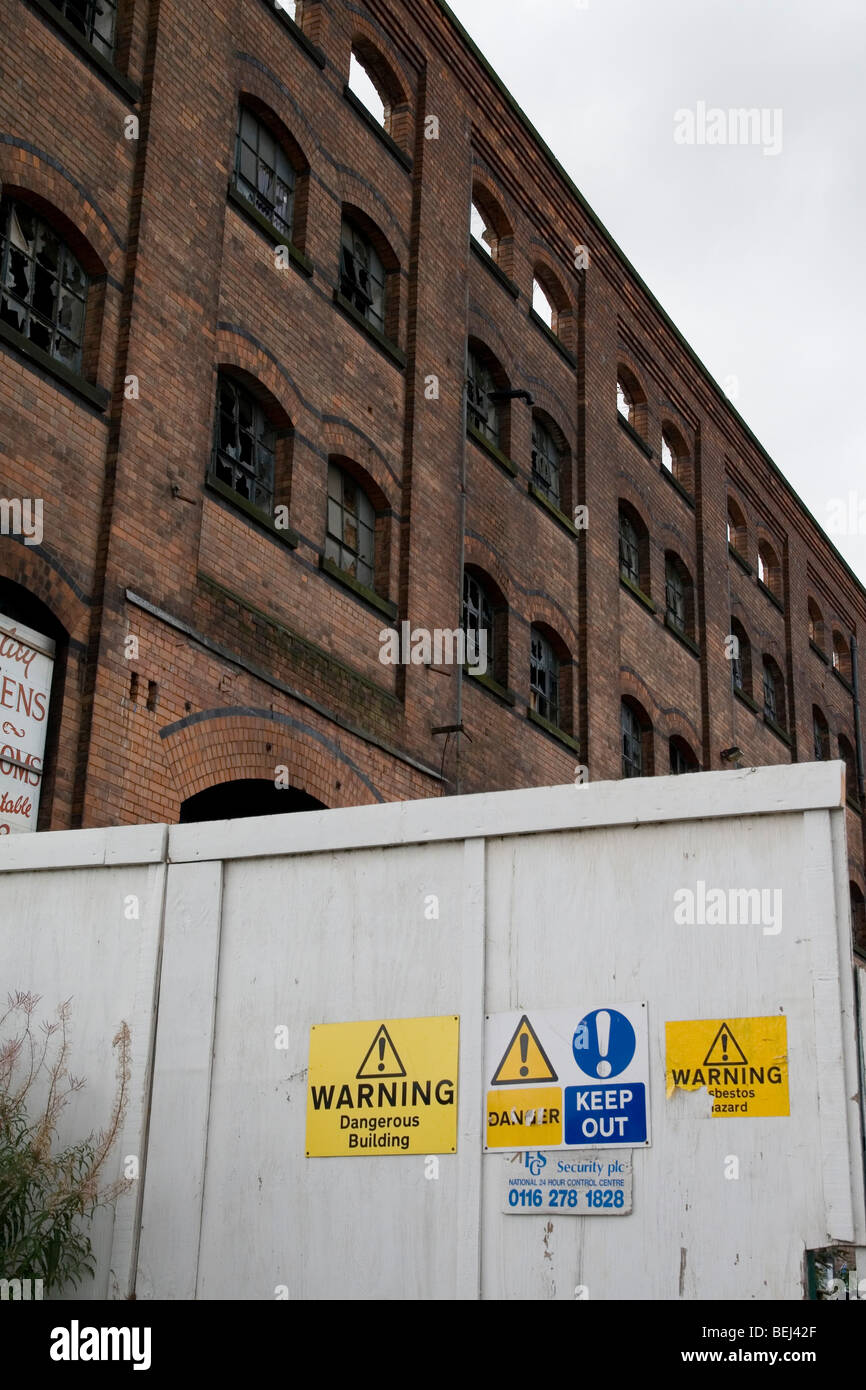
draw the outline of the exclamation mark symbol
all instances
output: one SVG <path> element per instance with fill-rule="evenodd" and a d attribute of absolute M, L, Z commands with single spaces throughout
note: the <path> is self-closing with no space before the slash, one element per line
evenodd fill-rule
<path fill-rule="evenodd" d="M 385 1065 L 384 1061 L 385 1043 L 385 1038 L 381 1035 L 378 1040 L 378 1048 L 380 1060 L 378 1064 L 378 1071 L 384 1071 Z"/>
<path fill-rule="evenodd" d="M 529 1069 L 527 1064 L 529 1037 L 526 1032 L 521 1032 L 519 1039 L 519 1043 L 521 1058 L 523 1064 L 520 1068 L 520 1075 L 524 1077 L 528 1075 Z"/>
<path fill-rule="evenodd" d="M 611 1015 L 606 1011 L 598 1011 L 596 1018 L 596 1026 L 599 1054 L 601 1059 L 597 1065 L 597 1075 L 603 1079 L 611 1074 L 611 1064 L 606 1060 L 609 1046 Z"/>
<path fill-rule="evenodd" d="M 721 1037 L 722 1057 L 723 1062 L 728 1062 L 728 1050 L 729 1042 L 727 1033 L 723 1032 Z"/>

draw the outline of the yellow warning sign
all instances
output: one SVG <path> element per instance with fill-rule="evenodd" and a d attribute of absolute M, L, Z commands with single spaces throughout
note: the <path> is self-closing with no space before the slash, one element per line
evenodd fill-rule
<path fill-rule="evenodd" d="M 666 1094 L 669 1099 L 677 1088 L 692 1091 L 705 1087 L 712 1100 L 711 1116 L 716 1117 L 765 1117 L 790 1115 L 789 1098 L 786 1017 L 778 1015 L 765 1017 L 666 1022 Z"/>
<path fill-rule="evenodd" d="M 315 1025 L 311 1029 L 307 1107 L 306 1156 L 379 1156 L 391 1154 L 454 1153 L 457 1145 L 457 1075 L 460 1019 L 451 1016 Z"/>
<path fill-rule="evenodd" d="M 487 1092 L 486 1148 L 522 1148 L 541 1149 L 562 1143 L 562 1090 L 558 1087 Z"/>
<path fill-rule="evenodd" d="M 491 1085 L 556 1081 L 557 1076 L 527 1016 L 523 1014 L 491 1080 Z"/>

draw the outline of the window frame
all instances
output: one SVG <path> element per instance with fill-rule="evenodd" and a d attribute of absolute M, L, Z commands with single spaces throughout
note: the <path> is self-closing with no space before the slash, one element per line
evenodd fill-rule
<path fill-rule="evenodd" d="M 88 302 L 94 278 L 85 268 L 65 237 L 51 221 L 29 203 L 9 194 L 0 198 L 0 313 L 3 324 L 66 371 L 82 377 L 88 330 Z M 21 256 L 31 271 L 25 283 L 27 292 L 24 300 L 7 285 L 13 255 Z M 61 325 L 62 296 L 65 292 L 78 304 L 79 325 L 76 337 Z M 53 284 L 51 290 L 51 314 L 33 302 L 38 289 L 37 275 L 41 271 Z M 48 238 L 53 242 L 56 255 L 56 269 L 39 260 Z M 24 315 L 22 325 L 12 321 L 4 312 L 7 299 L 20 308 Z M 33 244 L 33 253 L 14 244 L 13 237 L 13 218 L 16 223 L 21 240 Z M 63 282 L 69 270 L 76 274 L 82 287 L 81 291 Z M 50 343 L 48 347 L 30 332 L 34 319 Z M 22 213 L 33 222 L 32 238 L 26 237 L 20 221 Z M 72 347 L 72 355 L 64 357 L 55 350 L 60 339 Z"/>
<path fill-rule="evenodd" d="M 233 174 L 234 187 L 241 196 L 291 243 L 295 240 L 296 203 L 298 192 L 299 172 L 281 137 L 260 111 L 244 100 L 239 100 L 238 107 Z M 252 151 L 255 160 L 257 185 L 261 178 L 262 168 L 269 169 L 273 186 L 279 180 L 288 191 L 287 204 L 287 216 L 277 210 L 277 203 L 258 187 L 254 188 L 242 168 L 242 150 L 244 146 Z M 263 134 L 272 142 L 274 149 L 274 166 L 272 170 L 260 153 Z M 256 139 L 255 149 L 244 136 L 244 118 L 254 123 Z M 281 161 L 290 179 L 284 178 L 279 169 Z"/>
<path fill-rule="evenodd" d="M 389 337 L 388 324 L 389 272 L 369 232 L 344 211 L 341 221 L 340 246 L 340 293 L 371 328 L 384 337 Z M 366 278 L 368 285 L 379 291 L 378 306 L 376 298 L 362 282 L 362 277 Z M 365 264 L 361 264 L 358 254 L 359 245 L 367 259 Z M 347 242 L 351 235 L 351 247 Z"/>
<path fill-rule="evenodd" d="M 367 589 L 376 592 L 376 524 L 377 516 L 376 507 L 362 483 L 336 461 L 329 458 L 326 489 L 326 516 L 324 554 L 339 570 Z M 346 516 L 354 518 L 357 540 L 355 545 L 346 537 Z M 346 482 L 355 490 L 356 504 L 354 512 L 346 504 Z M 342 523 L 339 531 L 332 529 L 332 508 L 339 511 Z M 362 536 L 368 539 L 366 552 L 362 551 L 361 542 Z M 339 485 L 339 498 L 332 493 L 332 487 Z M 351 564 L 346 564 L 344 552 L 353 557 Z"/>
<path fill-rule="evenodd" d="M 530 696 L 529 707 L 535 714 L 557 728 L 562 728 L 561 675 L 561 662 L 549 638 L 533 624 L 530 629 Z"/>
<path fill-rule="evenodd" d="M 269 521 L 273 519 L 276 500 L 277 474 L 277 440 L 279 432 L 266 409 L 246 384 L 227 372 L 221 371 L 217 373 L 216 402 L 212 447 L 208 471 L 208 476 Z M 239 442 L 241 433 L 240 414 L 242 406 L 249 407 L 252 429 L 244 431 L 253 438 L 254 465 L 249 465 L 231 455 L 223 446 L 222 423 L 227 414 L 223 409 L 223 391 L 233 394 L 232 416 Z M 235 485 L 238 477 L 252 479 L 253 492 L 245 494 Z M 260 473 L 262 454 L 266 455 L 265 463 L 269 477 L 263 480 Z M 260 489 L 269 500 L 264 506 L 255 496 L 255 488 Z M 221 476 L 218 470 L 220 464 L 233 474 L 231 479 Z"/>

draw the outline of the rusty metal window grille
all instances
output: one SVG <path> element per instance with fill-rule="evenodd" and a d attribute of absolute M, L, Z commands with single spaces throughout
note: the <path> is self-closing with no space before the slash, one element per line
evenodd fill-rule
<path fill-rule="evenodd" d="M 260 404 L 238 383 L 226 377 L 221 377 L 218 386 L 216 436 L 211 468 L 213 476 L 269 517 L 273 512 L 275 447 L 275 431 L 269 423 Z"/>
<path fill-rule="evenodd" d="M 287 238 L 291 239 L 295 183 L 295 172 L 276 137 L 251 111 L 241 105 L 238 116 L 235 169 L 235 183 L 239 192 Z"/>
<path fill-rule="evenodd" d="M 364 317 L 370 324 L 381 332 L 385 331 L 385 272 L 381 259 L 369 239 L 349 221 L 344 219 L 342 224 L 341 245 L 341 281 L 340 292 Z"/>
<path fill-rule="evenodd" d="M 533 420 L 532 431 L 532 479 L 534 484 L 556 508 L 560 507 L 560 458 L 554 439 L 548 430 L 538 420 Z"/>
<path fill-rule="evenodd" d="M 469 354 L 467 392 L 468 416 L 470 425 L 498 449 L 500 438 L 499 418 L 496 404 L 488 398 L 495 387 L 489 367 L 471 350 Z"/>
<path fill-rule="evenodd" d="M 540 632 L 533 628 L 531 634 L 530 702 L 532 709 L 539 715 L 555 725 L 559 725 L 559 662 L 550 643 Z"/>
<path fill-rule="evenodd" d="M 370 589 L 374 588 L 375 513 L 371 502 L 359 484 L 346 472 L 333 464 L 329 464 L 328 473 L 327 526 L 325 555 L 348 574 Z"/>
<path fill-rule="evenodd" d="M 110 60 L 113 58 L 117 4 L 117 0 L 50 0 L 54 7 L 102 56 Z"/>
<path fill-rule="evenodd" d="M 621 511 L 619 517 L 619 552 L 620 572 L 623 578 L 640 589 L 640 565 L 639 540 L 636 527 L 629 517 Z"/>
<path fill-rule="evenodd" d="M 622 774 L 624 778 L 641 777 L 643 773 L 642 731 L 638 717 L 629 704 L 621 702 Z"/>
<path fill-rule="evenodd" d="M 0 319 L 64 365 L 75 371 L 80 371 L 88 284 L 88 278 L 76 258 L 53 229 L 25 205 L 6 199 L 0 205 Z"/>

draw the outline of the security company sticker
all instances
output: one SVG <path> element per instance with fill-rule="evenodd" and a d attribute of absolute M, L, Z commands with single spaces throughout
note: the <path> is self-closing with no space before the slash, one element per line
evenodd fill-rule
<path fill-rule="evenodd" d="M 705 1087 L 712 1099 L 711 1116 L 739 1118 L 789 1116 L 787 1032 L 785 1015 L 765 1017 L 666 1022 L 666 1094 L 669 1099 L 676 1088 L 692 1091 Z"/>
<path fill-rule="evenodd" d="M 577 1005 L 572 1010 L 515 1012 L 487 1015 L 485 1034 L 486 1117 L 484 1149 L 547 1149 L 583 1147 L 649 1145 L 647 1011 L 645 1002 L 598 1007 Z"/>
<path fill-rule="evenodd" d="M 573 1216 L 602 1215 L 614 1216 L 627 1215 L 632 1211 L 632 1162 L 630 1154 L 608 1150 L 594 1152 L 582 1150 L 524 1151 L 504 1156 L 501 1166 L 501 1210 L 512 1215 L 537 1214 L 541 1211 Z"/>
<path fill-rule="evenodd" d="M 455 1016 L 314 1025 L 311 1029 L 307 1107 L 306 1156 L 381 1156 L 393 1154 L 454 1153 L 457 1145 L 457 1083 L 459 1019 Z"/>

